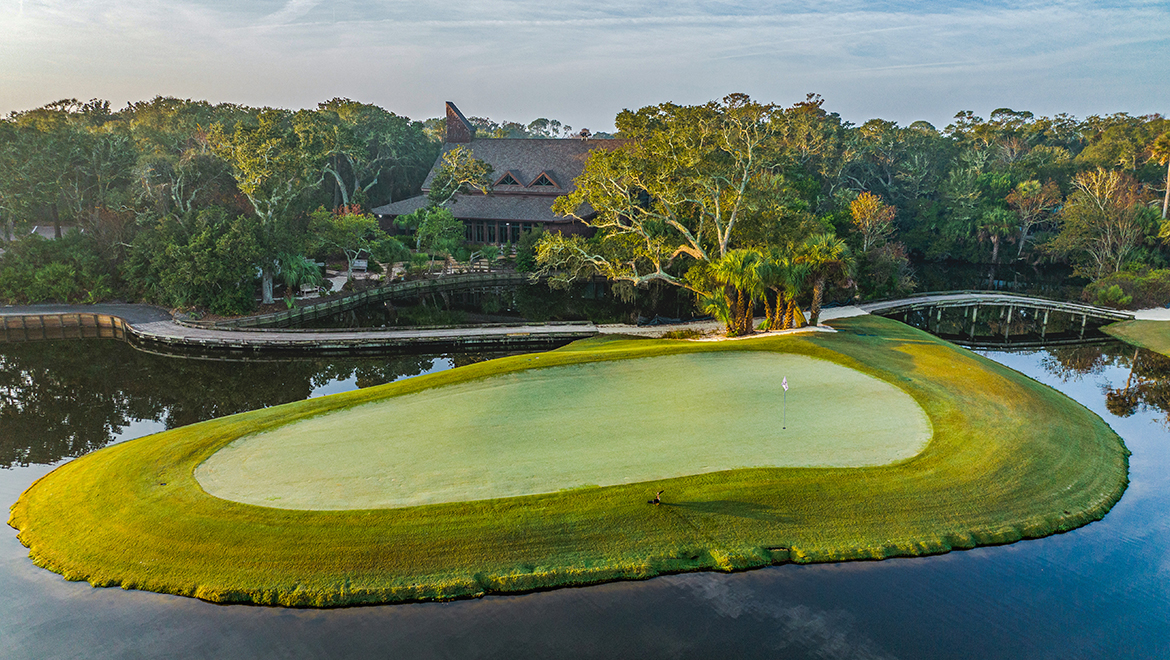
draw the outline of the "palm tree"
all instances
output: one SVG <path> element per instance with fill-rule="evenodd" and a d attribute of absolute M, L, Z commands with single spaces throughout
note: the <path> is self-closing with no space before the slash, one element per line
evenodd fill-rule
<path fill-rule="evenodd" d="M 809 266 L 794 258 L 788 260 L 787 267 L 783 269 L 783 283 L 784 314 L 780 329 L 798 328 L 805 326 L 805 319 L 802 311 L 797 304 L 796 299 L 803 289 L 806 280 L 810 272 Z"/>
<path fill-rule="evenodd" d="M 765 322 L 764 326 L 766 330 L 775 330 L 780 328 L 783 315 L 783 305 L 784 271 L 790 258 L 787 251 L 779 248 L 774 248 L 767 254 L 762 256 L 757 267 L 757 272 L 762 290 L 762 297 L 765 307 Z"/>
<path fill-rule="evenodd" d="M 794 247 L 790 244 L 784 247 L 773 248 L 767 255 L 762 255 L 757 269 L 761 295 L 764 299 L 767 317 L 766 326 L 768 330 L 781 330 L 804 325 L 804 317 L 795 301 L 801 291 L 809 270 L 808 266 L 796 259 Z M 767 296 L 768 291 L 772 293 L 772 297 Z"/>
<path fill-rule="evenodd" d="M 839 277 L 846 274 L 853 259 L 844 240 L 840 239 L 829 233 L 820 233 L 807 238 L 801 248 L 799 260 L 808 266 L 813 286 L 809 325 L 818 325 L 825 285 L 830 277 Z"/>
<path fill-rule="evenodd" d="M 1020 234 L 1019 222 L 1016 214 L 1006 209 L 994 208 L 983 215 L 978 222 L 978 233 L 980 239 L 986 238 L 991 241 L 993 248 L 991 259 L 993 271 L 998 262 L 998 256 L 1002 240 L 1012 238 Z"/>
<path fill-rule="evenodd" d="M 290 309 L 295 306 L 294 299 L 303 284 L 315 285 L 320 284 L 323 279 L 318 267 L 314 262 L 299 254 L 283 253 L 277 257 L 278 275 L 286 286 L 285 296 L 287 305 Z"/>
<path fill-rule="evenodd" d="M 705 308 L 723 321 L 727 327 L 729 336 L 738 336 L 752 333 L 754 304 L 763 291 L 759 267 L 762 257 L 756 250 L 736 249 L 729 252 L 712 264 L 711 275 L 720 288 L 705 297 Z"/>

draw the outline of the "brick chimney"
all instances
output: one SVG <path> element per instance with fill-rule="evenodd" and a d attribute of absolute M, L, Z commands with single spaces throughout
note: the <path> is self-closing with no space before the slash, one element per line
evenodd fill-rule
<path fill-rule="evenodd" d="M 445 141 L 448 143 L 470 143 L 474 137 L 475 133 L 475 129 L 455 105 L 453 102 L 446 101 L 446 136 Z"/>

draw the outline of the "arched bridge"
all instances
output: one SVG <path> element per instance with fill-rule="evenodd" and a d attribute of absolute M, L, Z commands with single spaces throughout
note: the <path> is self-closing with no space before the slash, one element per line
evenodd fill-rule
<path fill-rule="evenodd" d="M 980 343 L 996 340 L 1008 340 L 1014 335 L 1020 340 L 1031 337 L 1043 342 L 1085 340 L 1087 330 L 1094 332 L 1101 326 L 1117 321 L 1134 319 L 1134 313 L 1078 303 L 1005 293 L 981 291 L 959 291 L 926 293 L 896 300 L 876 301 L 859 305 L 860 309 L 872 314 L 898 319 L 937 335 L 945 337 L 962 338 L 969 342 Z"/>

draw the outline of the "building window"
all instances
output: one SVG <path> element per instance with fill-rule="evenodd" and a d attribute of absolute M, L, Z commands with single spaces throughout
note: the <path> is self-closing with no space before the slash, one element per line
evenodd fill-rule
<path fill-rule="evenodd" d="M 506 172 L 496 183 L 496 185 L 505 186 L 517 186 L 521 184 L 518 181 L 510 172 Z"/>
<path fill-rule="evenodd" d="M 496 223 L 488 223 L 486 227 L 487 231 L 487 243 L 496 243 Z"/>
<path fill-rule="evenodd" d="M 534 187 L 538 186 L 543 187 L 557 187 L 555 183 L 547 174 L 542 172 L 530 185 Z"/>

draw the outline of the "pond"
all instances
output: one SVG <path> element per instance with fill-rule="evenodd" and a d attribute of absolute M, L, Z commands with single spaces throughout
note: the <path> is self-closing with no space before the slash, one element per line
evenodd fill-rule
<path fill-rule="evenodd" d="M 15 658 L 78 657 L 175 657 L 255 658 L 388 656 L 425 658 L 610 657 L 637 654 L 643 658 L 724 657 L 797 658 L 1170 658 L 1170 359 L 1113 342 L 1088 346 L 984 352 L 989 357 L 1059 389 L 1106 419 L 1132 450 L 1129 490 L 1105 519 L 1069 533 L 1042 539 L 933 557 L 808 566 L 789 565 L 733 574 L 701 573 L 469 601 L 355 608 L 325 611 L 213 605 L 192 599 L 71 583 L 32 564 L 9 527 L 0 536 L 0 656 Z M 0 499 L 8 503 L 59 462 L 104 445 L 202 419 L 407 377 L 489 357 L 448 355 L 254 362 L 219 362 L 150 356 L 112 339 L 0 345 L 0 466 Z"/>
<path fill-rule="evenodd" d="M 300 323 L 299 328 L 393 328 L 417 326 L 498 323 L 589 321 L 600 323 L 634 323 L 656 317 L 690 319 L 695 317 L 694 304 L 689 294 L 675 287 L 653 285 L 641 289 L 616 287 L 605 281 L 575 282 L 566 289 L 553 289 L 543 284 L 523 284 L 501 287 L 475 287 L 462 290 L 367 303 L 354 309 Z"/>

